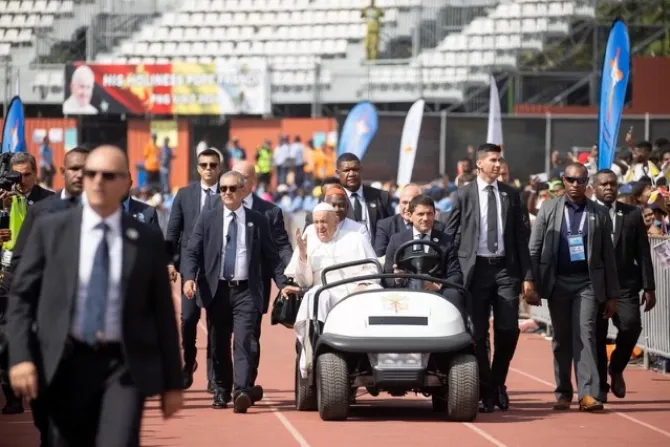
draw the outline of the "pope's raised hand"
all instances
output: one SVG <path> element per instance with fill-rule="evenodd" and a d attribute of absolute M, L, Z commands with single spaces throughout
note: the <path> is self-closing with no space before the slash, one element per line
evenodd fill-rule
<path fill-rule="evenodd" d="M 306 260 L 307 254 L 307 242 L 305 238 L 304 240 L 302 233 L 300 229 L 296 229 L 296 242 L 300 253 L 300 257 L 303 261 Z"/>

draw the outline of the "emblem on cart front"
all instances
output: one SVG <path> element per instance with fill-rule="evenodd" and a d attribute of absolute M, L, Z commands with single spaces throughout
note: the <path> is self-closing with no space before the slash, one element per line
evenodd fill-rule
<path fill-rule="evenodd" d="M 387 310 L 392 310 L 396 313 L 408 310 L 408 304 L 406 298 L 400 296 L 394 295 L 390 295 L 392 296 L 383 297 L 382 300 L 384 304 L 384 308 Z"/>

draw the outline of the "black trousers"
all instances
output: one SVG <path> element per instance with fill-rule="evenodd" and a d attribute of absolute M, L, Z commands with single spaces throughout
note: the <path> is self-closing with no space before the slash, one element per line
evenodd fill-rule
<path fill-rule="evenodd" d="M 473 325 L 480 380 L 480 394 L 482 398 L 491 397 L 494 387 L 504 386 L 511 362 L 515 352 L 520 332 L 518 324 L 519 310 L 520 280 L 509 275 L 504 258 L 489 259 L 478 257 L 475 264 L 473 278 L 470 288 L 471 296 L 470 313 Z M 492 362 L 490 356 L 489 320 L 492 308 L 494 319 L 494 352 Z"/>
<path fill-rule="evenodd" d="M 193 369 L 197 353 L 196 343 L 198 328 L 198 324 L 202 312 L 195 299 L 189 299 L 182 295 L 181 310 L 181 319 L 182 347 L 184 354 L 185 369 Z M 213 374 L 211 359 L 209 338 L 208 336 L 207 351 L 207 374 L 208 380 L 212 380 Z M 209 316 L 206 320 L 208 332 L 210 323 Z"/>
<path fill-rule="evenodd" d="M 252 377 L 251 384 L 252 386 L 256 385 L 257 376 L 260 363 L 261 348 L 260 341 L 262 325 L 262 320 L 263 314 L 259 313 L 257 321 L 254 332 L 254 342 L 252 345 L 253 354 L 255 359 L 254 367 L 252 371 Z"/>
<path fill-rule="evenodd" d="M 220 281 L 214 299 L 207 309 L 209 315 L 211 328 L 210 335 L 211 351 L 215 384 L 218 390 L 228 396 L 244 391 L 248 391 L 252 386 L 254 373 L 258 356 L 255 354 L 256 333 L 260 312 L 250 292 L 246 280 L 238 285 L 224 281 Z M 233 346 L 231 354 L 231 336 L 233 340 Z"/>
<path fill-rule="evenodd" d="M 94 349 L 80 342 L 73 341 L 68 346 L 53 380 L 44 393 L 44 408 L 49 420 L 51 445 L 55 447 L 139 447 L 141 422 L 145 398 L 140 393 L 131 377 L 124 359 L 120 344 L 110 344 Z"/>
<path fill-rule="evenodd" d="M 621 296 L 617 301 L 617 311 L 612 320 L 618 331 L 615 348 L 609 362 L 609 369 L 616 374 L 622 373 L 627 366 L 642 330 L 639 293 L 623 290 Z M 597 330 L 596 334 L 598 367 L 601 393 L 605 395 L 608 391 L 607 382 L 608 370 L 607 347 L 607 335 L 610 321 L 599 317 L 597 321 Z"/>

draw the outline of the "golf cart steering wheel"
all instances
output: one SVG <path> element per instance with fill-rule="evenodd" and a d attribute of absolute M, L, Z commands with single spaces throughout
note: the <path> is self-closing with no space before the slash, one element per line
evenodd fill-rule
<path fill-rule="evenodd" d="M 414 273 L 432 276 L 436 276 L 439 272 L 444 271 L 444 259 L 445 255 L 442 249 L 438 244 L 428 240 L 410 240 L 398 247 L 394 255 L 394 264 L 400 269 Z M 433 252 L 426 253 L 424 250 L 425 245 L 432 248 Z M 420 246 L 420 251 L 416 252 L 412 250 L 416 245 Z"/>

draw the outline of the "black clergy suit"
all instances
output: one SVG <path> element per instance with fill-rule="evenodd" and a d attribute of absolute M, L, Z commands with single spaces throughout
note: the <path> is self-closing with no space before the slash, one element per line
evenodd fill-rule
<path fill-rule="evenodd" d="M 368 222 L 369 231 L 373 248 L 375 245 L 376 227 L 378 222 L 383 219 L 394 215 L 393 207 L 389 193 L 386 191 L 371 187 L 363 184 L 362 189 L 363 198 L 365 202 L 370 222 Z M 311 213 L 308 213 L 305 218 L 305 229 L 313 222 Z M 354 215 L 353 206 L 349 206 L 348 217 L 355 221 Z"/>
<path fill-rule="evenodd" d="M 376 227 L 376 235 L 374 239 L 374 246 L 375 252 L 378 257 L 384 256 L 391 237 L 395 234 L 412 228 L 411 222 L 407 223 L 403 217 L 399 214 L 396 214 L 378 221 Z M 433 229 L 441 232 L 445 231 L 446 227 L 444 223 L 437 220 L 434 220 Z"/>
<path fill-rule="evenodd" d="M 492 401 L 497 401 L 502 410 L 507 408 L 507 395 L 505 389 L 506 378 L 516 347 L 520 331 L 518 326 L 519 302 L 522 281 L 533 280 L 528 244 L 529 224 L 524 215 L 524 206 L 516 189 L 500 182 L 493 182 L 494 191 L 490 193 L 480 178 L 459 189 L 448 219 L 447 234 L 454 238 L 464 279 L 464 284 L 471 292 L 470 312 L 475 332 L 476 352 L 479 364 L 480 388 L 486 411 L 493 411 Z M 480 194 L 488 199 L 495 198 L 496 213 L 490 217 L 495 219 L 498 234 L 502 234 L 503 247 L 497 247 L 499 237 L 495 241 L 498 254 L 504 247 L 504 256 L 491 255 L 488 251 L 480 253 L 480 226 L 488 225 L 488 214 L 481 223 L 481 205 L 492 211 L 487 204 L 480 204 Z M 491 307 L 494 315 L 495 354 L 490 362 L 489 323 Z"/>
<path fill-rule="evenodd" d="M 240 206 L 246 223 L 237 227 L 244 227 L 248 278 L 244 281 L 221 281 L 224 241 L 224 203 L 219 199 L 211 209 L 203 211 L 195 224 L 181 268 L 184 281 L 196 280 L 200 299 L 207 311 L 210 322 L 210 340 L 216 390 L 215 406 L 219 400 L 223 405 L 229 401 L 232 393 L 249 392 L 253 385 L 257 357 L 253 347 L 256 342 L 256 326 L 264 307 L 263 271 L 270 272 L 278 287 L 282 288 L 286 282 L 283 265 L 271 236 L 270 226 L 266 217 L 257 212 Z M 234 334 L 234 380 L 230 349 L 230 339 Z"/>
<path fill-rule="evenodd" d="M 444 253 L 445 257 L 444 259 L 445 271 L 441 272 L 435 276 L 463 286 L 463 275 L 460 267 L 456 250 L 452 238 L 441 231 L 434 228 L 430 234 L 430 241 L 437 243 Z M 393 273 L 394 256 L 398 248 L 403 244 L 411 240 L 415 239 L 413 228 L 411 228 L 393 234 L 390 239 L 385 256 L 384 273 Z M 440 293 L 446 297 L 463 313 L 465 312 L 462 294 L 458 290 L 447 288 L 442 289 Z M 389 280 L 384 280 L 385 287 L 398 287 L 393 279 Z M 405 251 L 410 252 L 410 247 Z"/>
<path fill-rule="evenodd" d="M 181 361 L 162 236 L 145 224 L 124 213 L 120 214 L 121 272 L 118 294 L 120 309 L 120 343 L 103 342 L 93 346 L 75 340 L 70 335 L 74 322 L 73 316 L 79 294 L 79 266 L 82 207 L 78 207 L 44 216 L 36 222 L 17 269 L 10 295 L 9 318 L 10 361 L 12 366 L 25 362 L 33 362 L 38 370 L 40 401 L 49 417 L 51 445 L 96 445 L 96 436 L 98 445 L 139 445 L 139 427 L 145 398 L 168 391 L 182 389 Z"/>
<path fill-rule="evenodd" d="M 614 230 L 613 241 L 616 265 L 621 293 L 617 300 L 617 310 L 612 319 L 618 330 L 615 349 L 610 357 L 609 366 L 613 374 L 621 374 L 628 363 L 642 330 L 640 310 L 640 291 L 655 291 L 655 281 L 649 241 L 641 212 L 638 207 L 616 202 L 612 210 L 605 208 L 609 215 L 614 218 Z M 598 367 L 600 379 L 601 397 L 606 397 L 608 390 L 607 380 L 608 370 L 608 361 L 606 347 L 609 320 L 597 318 L 597 345 Z"/>
<path fill-rule="evenodd" d="M 175 267 L 179 270 L 183 261 L 193 229 L 201 211 L 203 188 L 202 184 L 198 181 L 180 189 L 177 193 L 172 205 L 166 233 L 166 241 L 172 248 L 173 258 Z M 182 345 L 184 356 L 185 383 L 188 387 L 192 381 L 192 372 L 195 366 L 197 351 L 196 347 L 197 325 L 200 319 L 202 302 L 200 300 L 198 291 L 195 299 L 191 300 L 182 295 L 181 306 L 181 323 Z M 208 364 L 207 369 L 208 381 L 213 379 L 209 344 L 208 342 L 207 353 Z M 218 195 L 212 193 L 209 202 L 205 203 L 203 207 L 207 208 Z"/>

